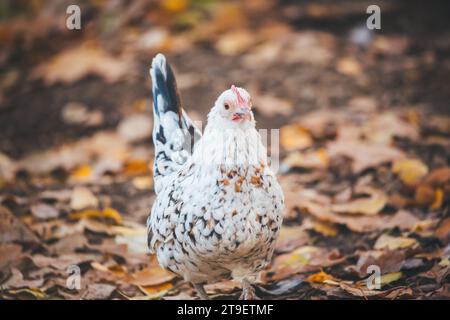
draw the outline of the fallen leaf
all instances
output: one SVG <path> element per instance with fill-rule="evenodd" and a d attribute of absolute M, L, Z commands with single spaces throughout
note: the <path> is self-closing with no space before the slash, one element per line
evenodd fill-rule
<path fill-rule="evenodd" d="M 313 274 L 307 277 L 305 280 L 309 282 L 322 283 L 323 283 L 328 280 L 334 280 L 334 277 L 329 274 L 325 273 L 324 271 L 320 271 L 320 272 Z"/>
<path fill-rule="evenodd" d="M 444 191 L 441 189 L 439 188 L 435 190 L 435 195 L 433 203 L 432 202 L 429 208 L 431 209 L 429 210 L 435 210 L 440 209 L 444 201 Z"/>
<path fill-rule="evenodd" d="M 328 167 L 330 160 L 327 151 L 322 148 L 315 151 L 304 152 L 300 151 L 289 153 L 285 160 L 284 158 L 283 164 L 286 164 L 290 168 L 315 168 L 322 169 Z"/>
<path fill-rule="evenodd" d="M 308 243 L 309 237 L 303 226 L 283 226 L 277 239 L 276 246 L 276 251 L 280 253 L 289 252 L 299 247 Z"/>
<path fill-rule="evenodd" d="M 234 30 L 227 33 L 220 37 L 215 46 L 220 54 L 230 56 L 234 56 L 244 52 L 245 51 L 255 44 L 256 40 L 255 34 L 247 30 L 244 29 L 240 30 Z"/>
<path fill-rule="evenodd" d="M 116 286 L 108 284 L 102 283 L 95 283 L 93 284 L 88 284 L 87 289 L 82 295 L 81 297 L 82 299 L 91 300 L 95 299 L 104 300 L 110 298 L 112 294 L 116 289 Z"/>
<path fill-rule="evenodd" d="M 337 250 L 330 251 L 326 249 L 312 246 L 303 246 L 293 251 L 293 252 L 277 256 L 274 260 L 272 268 L 268 271 L 274 274 L 269 278 L 272 280 L 279 280 L 298 273 L 319 271 L 322 268 L 331 266 L 342 262 L 342 258 Z"/>
<path fill-rule="evenodd" d="M 53 206 L 43 203 L 37 203 L 39 204 L 35 204 L 30 207 L 30 210 L 33 216 L 39 219 L 45 220 L 50 219 L 57 218 L 59 215 L 59 210 Z"/>
<path fill-rule="evenodd" d="M 80 212 L 71 213 L 69 216 L 70 219 L 79 220 L 79 219 L 94 218 L 109 218 L 113 220 L 116 224 L 120 224 L 122 222 L 122 218 L 118 211 L 112 208 L 106 208 L 102 210 L 86 209 Z"/>
<path fill-rule="evenodd" d="M 153 186 L 153 179 L 149 176 L 139 176 L 141 177 L 137 177 L 133 178 L 132 183 L 135 188 L 139 190 L 148 190 L 152 188 Z"/>
<path fill-rule="evenodd" d="M 72 83 L 79 80 L 88 75 L 93 74 L 102 77 L 107 81 L 111 83 L 115 82 L 124 77 L 124 75 L 129 74 L 132 67 L 129 61 L 125 58 L 116 58 L 110 55 L 106 52 L 97 44 L 91 42 L 65 49 L 50 59 L 50 61 L 37 66 L 31 73 L 31 79 L 42 79 L 49 85 L 59 82 L 68 83 Z"/>
<path fill-rule="evenodd" d="M 412 248 L 412 249 L 416 248 L 420 245 L 419 244 L 416 239 L 404 237 L 396 237 L 390 236 L 386 234 L 382 234 L 377 240 L 374 245 L 374 249 L 387 249 L 392 250 Z"/>
<path fill-rule="evenodd" d="M 88 126 L 95 126 L 100 125 L 103 121 L 103 114 L 99 111 L 89 111 L 87 107 L 83 104 L 76 102 L 70 102 L 63 107 L 61 116 L 64 122 L 68 124 L 76 124 L 80 125 L 80 124 Z"/>
<path fill-rule="evenodd" d="M 151 136 L 152 130 L 152 125 L 153 121 L 151 117 L 145 114 L 132 114 L 127 117 L 120 122 L 118 128 L 118 135 L 122 138 L 127 142 L 136 142 L 147 138 Z"/>
<path fill-rule="evenodd" d="M 70 205 L 71 209 L 76 210 L 82 210 L 88 208 L 97 208 L 99 204 L 99 202 L 97 198 L 88 188 L 82 187 L 75 187 L 72 192 L 72 193 L 70 201 Z"/>
<path fill-rule="evenodd" d="M 148 161 L 143 160 L 139 159 L 130 159 L 125 163 L 124 172 L 127 176 L 132 176 L 150 173 L 149 172 L 149 165 Z"/>
<path fill-rule="evenodd" d="M 183 11 L 188 7 L 189 3 L 189 1 L 187 0 L 165 0 L 160 2 L 161 6 L 166 10 L 173 12 L 178 12 Z"/>
<path fill-rule="evenodd" d="M 350 76 L 357 76 L 362 73 L 361 72 L 362 70 L 361 66 L 357 60 L 353 58 L 349 57 L 344 57 L 346 58 L 342 58 L 337 62 L 336 69 L 339 73 Z"/>
<path fill-rule="evenodd" d="M 0 270 L 4 271 L 5 270 L 6 270 L 17 262 L 18 260 L 22 255 L 22 249 L 20 245 L 14 244 L 0 244 Z"/>
<path fill-rule="evenodd" d="M 147 288 L 161 285 L 171 281 L 176 277 L 176 275 L 165 270 L 158 266 L 150 268 L 146 268 L 131 274 L 127 275 L 124 280 L 128 283 Z"/>
<path fill-rule="evenodd" d="M 364 170 L 369 168 L 376 167 L 381 164 L 385 163 L 389 163 L 393 161 L 404 157 L 404 152 L 389 146 L 368 144 L 363 142 L 355 141 L 347 141 L 340 139 L 328 144 L 327 148 L 328 154 L 332 157 L 339 155 L 348 156 L 352 161 L 352 169 L 354 173 L 359 173 Z"/>
<path fill-rule="evenodd" d="M 382 274 L 396 272 L 400 271 L 402 267 L 403 263 L 405 259 L 405 253 L 400 250 L 372 250 L 358 253 L 359 257 L 358 261 L 356 265 L 356 270 L 362 278 L 368 275 L 367 271 L 369 266 L 374 265 L 378 266 Z"/>
<path fill-rule="evenodd" d="M 292 104 L 287 100 L 282 99 L 268 94 L 258 94 L 256 102 L 255 100 L 256 106 L 256 110 L 266 117 L 273 117 L 277 115 L 281 115 L 288 116 L 292 113 L 294 109 Z"/>
<path fill-rule="evenodd" d="M 291 150 L 302 149 L 308 147 L 312 145 L 313 141 L 310 135 L 302 126 L 294 124 L 290 124 L 292 125 L 283 126 L 280 131 L 280 141 L 282 146 L 287 150 Z"/>
<path fill-rule="evenodd" d="M 148 299 L 158 299 L 162 297 L 170 291 L 173 287 L 174 286 L 170 283 L 164 283 L 159 285 L 146 287 L 144 286 L 139 286 L 139 287 L 144 294 L 145 294 Z"/>
<path fill-rule="evenodd" d="M 393 273 L 385 274 L 381 276 L 380 282 L 381 286 L 397 281 L 402 278 L 403 275 L 402 272 L 395 272 Z"/>
<path fill-rule="evenodd" d="M 127 244 L 129 252 L 133 253 L 144 254 L 148 252 L 147 240 L 145 236 L 140 232 L 136 232 L 132 234 L 128 234 L 118 235 L 116 236 L 115 241 L 117 244 Z"/>
<path fill-rule="evenodd" d="M 361 214 L 368 215 L 375 215 L 379 213 L 385 206 L 387 202 L 388 198 L 383 191 L 370 188 L 365 188 L 365 192 L 371 196 L 369 198 L 365 198 L 357 199 L 347 203 L 339 204 L 335 204 L 331 206 L 331 211 L 339 213 Z"/>
<path fill-rule="evenodd" d="M 415 159 L 402 159 L 394 162 L 392 166 L 392 172 L 398 175 L 403 182 L 408 185 L 414 185 L 418 183 L 428 172 L 428 167 L 424 163 L 419 160 Z"/>
<path fill-rule="evenodd" d="M 442 220 L 439 225 L 435 232 L 436 236 L 444 243 L 447 243 L 450 239 L 450 218 L 446 218 Z"/>
<path fill-rule="evenodd" d="M 323 236 L 330 237 L 336 236 L 338 233 L 338 229 L 333 224 L 325 223 L 327 222 L 322 222 L 319 220 L 309 218 L 303 221 L 302 226 L 306 229 L 311 229 L 318 233 L 322 234 Z"/>
<path fill-rule="evenodd" d="M 19 242 L 39 244 L 40 242 L 39 238 L 24 224 L 18 219 L 14 215 L 10 210 L 5 207 L 0 205 L 0 244 L 6 244 L 14 242 Z"/>

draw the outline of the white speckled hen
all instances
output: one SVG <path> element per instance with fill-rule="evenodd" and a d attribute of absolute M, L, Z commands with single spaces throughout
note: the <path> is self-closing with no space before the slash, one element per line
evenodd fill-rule
<path fill-rule="evenodd" d="M 193 284 L 201 299 L 208 299 L 203 284 L 232 278 L 242 282 L 242 299 L 257 298 L 252 284 L 260 271 L 270 261 L 282 222 L 282 213 L 284 205 L 283 193 L 267 161 L 267 152 L 255 127 L 251 98 L 246 90 L 233 86 L 220 95 L 208 115 L 208 122 L 203 135 L 182 109 L 173 72 L 163 55 L 158 54 L 153 61 L 150 73 L 153 81 L 154 121 L 153 137 L 155 148 L 154 175 L 156 197 L 148 222 L 148 242 L 151 252 L 155 252 L 162 267 L 179 275 Z"/>

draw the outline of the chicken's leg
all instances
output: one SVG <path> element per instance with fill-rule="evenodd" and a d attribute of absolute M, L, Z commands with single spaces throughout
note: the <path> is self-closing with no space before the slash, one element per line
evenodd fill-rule
<path fill-rule="evenodd" d="M 254 289 L 249 280 L 245 279 L 243 280 L 242 281 L 242 293 L 239 299 L 242 300 L 260 300 L 257 296 Z"/>
<path fill-rule="evenodd" d="M 203 284 L 197 283 L 193 283 L 193 285 L 195 289 L 196 290 L 198 295 L 201 300 L 210 300 L 210 299 L 203 286 Z"/>

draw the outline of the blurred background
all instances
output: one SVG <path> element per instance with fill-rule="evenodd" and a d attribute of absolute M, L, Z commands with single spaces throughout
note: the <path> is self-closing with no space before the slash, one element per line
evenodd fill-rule
<path fill-rule="evenodd" d="M 154 198 L 151 174 L 152 150 L 152 103 L 149 67 L 154 54 L 164 52 L 175 71 L 184 107 L 193 119 L 203 121 L 218 95 L 232 84 L 244 87 L 252 94 L 257 127 L 281 129 L 282 163 L 279 174 L 286 196 L 285 229 L 273 268 L 265 273 L 263 283 L 274 286 L 282 279 L 292 279 L 280 296 L 327 298 L 359 295 L 347 284 L 336 292 L 323 285 L 324 280 L 343 279 L 359 282 L 365 275 L 356 271 L 368 258 L 379 259 L 387 242 L 400 262 L 412 260 L 406 271 L 400 263 L 386 268 L 388 291 L 375 297 L 385 297 L 394 290 L 399 297 L 442 296 L 448 288 L 447 267 L 438 266 L 449 256 L 449 173 L 450 29 L 448 1 L 306 1 L 270 0 L 229 1 L 211 0 L 163 0 L 23 1 L 3 0 L 0 9 L 0 214 L 4 260 L 0 259 L 0 282 L 6 288 L 3 297 L 125 298 L 136 297 L 189 296 L 194 293 L 147 261 L 144 224 Z M 81 264 L 83 275 L 90 279 L 79 292 L 68 291 L 61 275 L 70 262 Z M 81 8 L 81 30 L 66 29 L 66 8 L 73 3 Z M 368 30 L 366 7 L 374 4 L 381 8 L 381 30 Z M 330 268 L 310 280 L 308 286 L 299 288 L 297 281 L 325 268 Z M 210 292 L 235 294 L 235 285 L 210 288 Z M 421 288 L 424 276 L 435 280 L 434 290 Z M 373 242 L 386 234 L 395 239 L 377 245 Z M 398 236 L 413 240 L 399 246 Z M 434 276 L 420 274 L 433 270 Z M 418 283 L 414 289 L 404 285 Z"/>

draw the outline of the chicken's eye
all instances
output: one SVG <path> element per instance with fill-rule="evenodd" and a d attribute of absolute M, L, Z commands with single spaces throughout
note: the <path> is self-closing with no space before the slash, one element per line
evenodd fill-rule
<path fill-rule="evenodd" d="M 227 111 L 230 107 L 231 106 L 227 103 L 226 104 L 225 102 L 224 107 Z"/>

